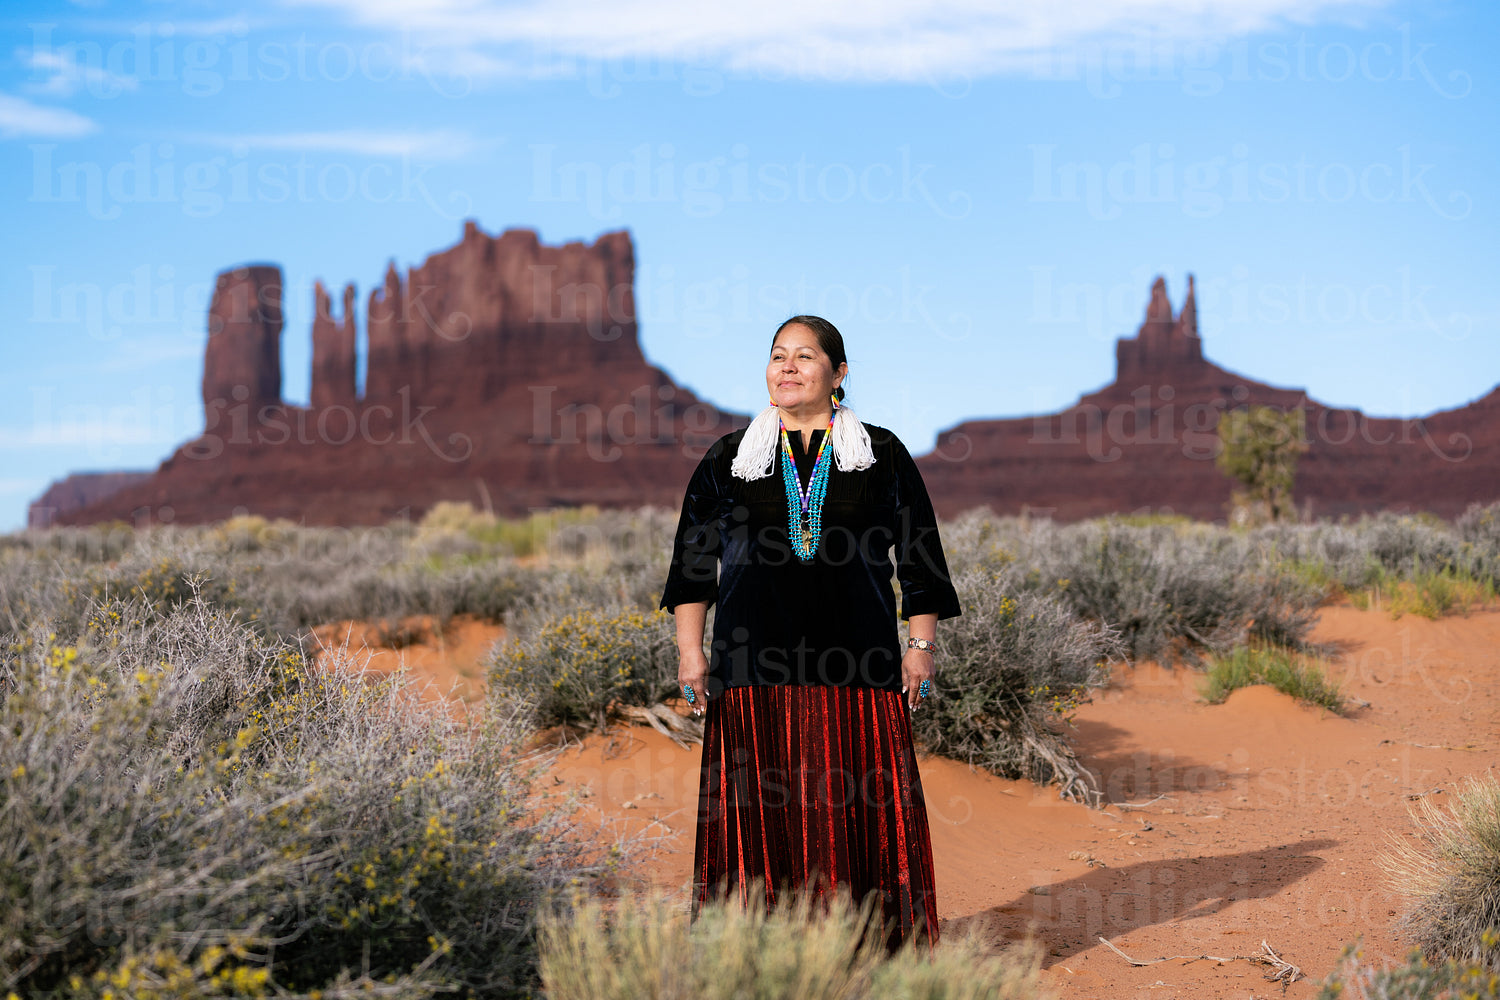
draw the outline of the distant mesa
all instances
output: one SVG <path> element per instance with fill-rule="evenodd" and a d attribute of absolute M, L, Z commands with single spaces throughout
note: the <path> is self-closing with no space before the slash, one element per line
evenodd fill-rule
<path fill-rule="evenodd" d="M 109 471 L 105 472 L 76 472 L 52 483 L 44 493 L 30 505 L 29 524 L 33 527 L 45 527 L 50 521 L 49 512 L 78 510 L 100 502 L 126 488 L 151 479 L 152 473 L 148 471 Z"/>
<path fill-rule="evenodd" d="M 465 501 L 508 517 L 535 509 L 586 504 L 678 508 L 687 479 L 707 445 L 751 417 L 718 409 L 649 364 L 639 346 L 633 289 L 635 260 L 628 232 L 607 232 L 590 245 L 543 246 L 534 230 L 512 229 L 492 238 L 469 221 L 460 242 L 401 275 L 393 264 L 363 304 L 364 387 L 357 385 L 360 327 L 355 289 L 344 287 L 338 312 L 321 282 L 313 290 L 311 403 L 299 408 L 281 400 L 282 274 L 274 265 L 248 265 L 221 272 L 209 310 L 203 381 L 205 432 L 177 449 L 154 473 L 77 474 L 53 485 L 30 509 L 33 526 L 122 520 L 133 524 L 214 522 L 243 512 L 324 525 L 373 524 L 420 515 L 439 501 Z M 1116 379 L 1060 412 L 1013 419 L 966 421 L 942 432 L 933 451 L 917 458 L 939 514 L 947 518 L 981 505 L 1005 515 L 1028 511 L 1068 521 L 1115 512 L 1176 512 L 1207 520 L 1224 518 L 1231 486 L 1215 465 L 1218 416 L 1227 409 L 1255 404 L 1305 408 L 1311 448 L 1301 461 L 1294 500 L 1315 517 L 1380 510 L 1429 510 L 1446 517 L 1500 497 L 1500 387 L 1467 406 L 1417 419 L 1375 418 L 1314 402 L 1303 390 L 1273 387 L 1219 367 L 1204 357 L 1191 276 L 1181 307 L 1174 315 L 1164 279 L 1155 279 L 1141 328 L 1116 342 Z"/>
<path fill-rule="evenodd" d="M 967 421 L 940 433 L 933 451 L 917 459 L 938 511 L 947 516 L 984 504 L 999 513 L 1029 512 L 1066 521 L 1126 512 L 1177 513 L 1204 520 L 1224 520 L 1231 491 L 1229 480 L 1216 468 L 1218 417 L 1225 410 L 1260 404 L 1285 409 L 1304 407 L 1309 449 L 1298 464 L 1294 500 L 1307 516 L 1340 516 L 1380 510 L 1429 511 L 1451 519 L 1473 503 L 1500 500 L 1500 385 L 1470 405 L 1417 418 L 1373 418 L 1356 409 L 1328 407 L 1310 398 L 1303 389 L 1278 388 L 1225 369 L 1205 359 L 1198 329 L 1194 282 L 1190 275 L 1183 305 L 1174 317 L 1163 278 L 1154 280 L 1144 320 L 1134 336 L 1116 341 L 1116 379 L 1060 412 L 1013 419 Z"/>

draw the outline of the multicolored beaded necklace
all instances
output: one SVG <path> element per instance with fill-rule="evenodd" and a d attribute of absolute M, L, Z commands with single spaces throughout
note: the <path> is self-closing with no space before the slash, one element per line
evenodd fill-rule
<path fill-rule="evenodd" d="M 788 535 L 798 558 L 804 562 L 812 562 L 821 537 L 821 512 L 826 492 L 832 453 L 828 446 L 833 433 L 834 421 L 838 407 L 835 400 L 834 411 L 820 444 L 812 475 L 806 489 L 802 489 L 784 421 L 779 420 L 783 459 L 782 466 L 783 478 L 788 505 Z"/>

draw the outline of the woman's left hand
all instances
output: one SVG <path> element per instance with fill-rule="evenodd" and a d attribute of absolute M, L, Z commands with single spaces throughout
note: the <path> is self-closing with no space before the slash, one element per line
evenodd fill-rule
<path fill-rule="evenodd" d="M 913 648 L 907 648 L 902 660 L 903 691 L 907 696 L 910 709 L 915 710 L 922 700 L 921 685 L 924 680 L 930 680 L 935 677 L 935 659 L 933 653 Z"/>

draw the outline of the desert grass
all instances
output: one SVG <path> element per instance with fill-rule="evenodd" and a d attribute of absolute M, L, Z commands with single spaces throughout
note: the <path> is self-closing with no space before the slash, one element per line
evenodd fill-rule
<path fill-rule="evenodd" d="M 1430 796 L 1418 800 L 1410 809 L 1421 847 L 1392 836 L 1392 847 L 1380 860 L 1393 888 L 1409 898 L 1410 904 L 1400 924 L 1431 961 L 1451 960 L 1482 967 L 1492 974 L 1500 974 L 1500 781 L 1490 774 L 1470 779 L 1452 790 L 1450 807 L 1438 806 Z"/>
<path fill-rule="evenodd" d="M 1211 704 L 1221 704 L 1234 690 L 1251 685 L 1267 684 L 1303 702 L 1338 712 L 1343 710 L 1343 700 L 1336 686 L 1309 657 L 1281 647 L 1266 645 L 1252 645 L 1238 648 L 1225 655 L 1213 657 L 1201 687 L 1202 697 Z"/>
<path fill-rule="evenodd" d="M 974 937 L 941 941 L 935 949 L 910 941 L 888 956 L 880 933 L 870 933 L 870 910 L 837 896 L 824 908 L 804 897 L 768 913 L 761 907 L 743 908 L 735 899 L 708 904 L 692 922 L 684 908 L 656 894 L 645 897 L 626 897 L 609 909 L 596 899 L 582 902 L 567 916 L 546 922 L 541 931 L 540 973 L 551 1000 L 634 1000 L 645 997 L 738 1000 L 742 998 L 836 1000 L 873 997 L 930 1000 L 1032 1000 L 1051 996 L 1039 974 L 1041 951 L 1031 943 L 996 955 Z"/>
<path fill-rule="evenodd" d="M 1475 577 L 1470 571 L 1450 569 L 1441 570 L 1422 570 L 1403 578 L 1393 573 L 1383 572 L 1366 588 L 1349 595 L 1350 603 L 1364 611 L 1372 609 L 1387 612 L 1393 620 L 1409 613 L 1435 620 L 1447 614 L 1464 613 L 1492 602 L 1497 598 L 1496 584 L 1492 579 Z"/>

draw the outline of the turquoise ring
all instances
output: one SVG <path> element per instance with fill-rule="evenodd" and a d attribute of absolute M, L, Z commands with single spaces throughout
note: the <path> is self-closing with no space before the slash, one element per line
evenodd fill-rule
<path fill-rule="evenodd" d="M 922 680 L 919 686 L 918 693 L 920 697 L 925 698 L 929 696 L 931 691 L 931 678 Z"/>
<path fill-rule="evenodd" d="M 688 684 L 683 684 L 683 691 L 686 701 L 691 705 L 696 702 L 696 695 L 692 686 Z"/>

